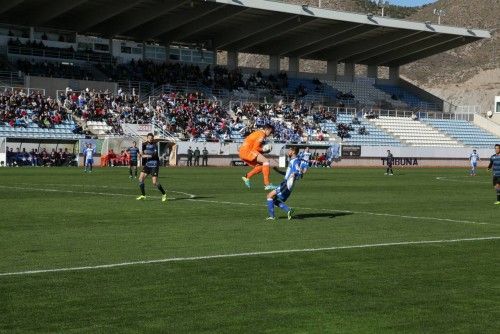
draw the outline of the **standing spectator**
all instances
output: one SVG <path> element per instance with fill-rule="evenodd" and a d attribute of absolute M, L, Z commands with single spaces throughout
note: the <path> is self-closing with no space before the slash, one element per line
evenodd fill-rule
<path fill-rule="evenodd" d="M 204 147 L 202 153 L 202 166 L 208 166 L 208 151 L 206 147 Z"/>
<path fill-rule="evenodd" d="M 194 164 L 195 166 L 199 166 L 200 160 L 200 151 L 198 147 L 196 147 L 194 153 Z"/>
<path fill-rule="evenodd" d="M 187 166 L 192 166 L 193 152 L 192 148 L 190 147 L 189 146 L 187 153 Z"/>
<path fill-rule="evenodd" d="M 68 148 L 65 148 L 63 152 L 60 155 L 61 162 L 61 166 L 69 166 L 69 155 Z"/>
<path fill-rule="evenodd" d="M 37 149 L 33 149 L 30 151 L 31 165 L 34 167 L 39 165 L 38 157 L 38 153 Z"/>

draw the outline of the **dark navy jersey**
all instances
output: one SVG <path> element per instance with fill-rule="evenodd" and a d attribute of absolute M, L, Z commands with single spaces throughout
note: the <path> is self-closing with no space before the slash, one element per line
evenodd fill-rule
<path fill-rule="evenodd" d="M 389 165 L 393 164 L 394 158 L 392 154 L 390 152 L 387 156 L 387 164 Z"/>
<path fill-rule="evenodd" d="M 131 147 L 126 150 L 129 152 L 130 156 L 130 160 L 132 161 L 136 161 L 138 160 L 139 152 L 139 148 L 135 147 Z"/>
<path fill-rule="evenodd" d="M 142 151 L 143 155 L 148 155 L 149 157 L 143 159 L 143 165 L 147 166 L 148 167 L 155 168 L 159 166 L 159 157 L 156 143 L 152 143 L 146 142 L 142 144 Z"/>
<path fill-rule="evenodd" d="M 500 177 L 500 155 L 494 154 L 496 155 L 491 156 L 490 161 L 489 167 L 488 168 L 492 169 L 494 177 Z"/>

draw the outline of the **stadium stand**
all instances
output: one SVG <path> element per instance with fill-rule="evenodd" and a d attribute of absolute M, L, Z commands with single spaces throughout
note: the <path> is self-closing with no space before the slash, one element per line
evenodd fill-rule
<path fill-rule="evenodd" d="M 0 95 L 0 136 L 24 138 L 42 138 L 69 139 L 82 138 L 82 135 L 75 131 L 76 126 L 65 108 L 61 107 L 56 100 L 45 96 L 41 93 L 35 91 L 28 93 L 24 90 L 5 89 Z"/>
<path fill-rule="evenodd" d="M 375 125 L 397 137 L 404 143 L 411 146 L 423 146 L 446 147 L 459 147 L 463 145 L 456 140 L 447 136 L 447 135 L 432 127 L 416 119 L 404 117 L 392 117 L 382 116 L 371 120 Z"/>
<path fill-rule="evenodd" d="M 484 147 L 492 147 L 500 142 L 500 138 L 499 138 L 467 121 L 463 120 L 453 120 L 433 119 L 427 118 L 421 120 L 424 122 L 455 139 L 468 146 L 471 146 L 479 148 Z"/>
<path fill-rule="evenodd" d="M 336 118 L 336 123 L 330 120 L 326 121 L 321 124 L 322 129 L 326 131 L 337 135 L 342 138 L 342 142 L 346 144 L 376 146 L 401 146 L 401 142 L 396 138 L 366 120 L 355 118 L 354 120 L 353 115 L 338 114 Z M 342 127 L 346 127 L 348 131 L 342 135 L 341 134 Z M 365 129 L 364 133 L 360 132 L 361 127 Z"/>
<path fill-rule="evenodd" d="M 399 67 L 412 61 L 490 36 L 485 30 L 464 30 L 440 25 L 429 32 L 428 27 L 405 21 L 391 21 L 392 26 L 375 25 L 363 15 L 344 12 L 353 22 L 340 21 L 329 11 L 318 12 L 314 25 L 326 36 L 335 37 L 341 31 L 347 36 L 326 44 L 322 38 L 312 42 L 306 22 L 313 17 L 298 17 L 305 22 L 294 26 L 293 33 L 284 32 L 278 27 L 256 32 L 250 29 L 244 39 L 240 33 L 225 34 L 241 27 L 241 19 L 256 23 L 255 18 L 270 18 L 277 13 L 290 20 L 297 20 L 297 13 L 271 1 L 265 10 L 245 4 L 244 9 L 215 2 L 196 1 L 196 11 L 203 15 L 190 17 L 195 3 L 168 1 L 176 10 L 168 9 L 156 22 L 149 14 L 140 19 L 130 15 L 130 20 L 145 20 L 139 24 L 122 27 L 125 40 L 104 38 L 117 26 L 110 17 L 84 28 L 71 18 L 60 25 L 64 10 L 54 13 L 49 20 L 53 25 L 50 30 L 32 27 L 32 22 L 19 15 L 17 25 L 0 30 L 0 46 L 4 47 L 5 59 L 0 59 L 0 69 L 21 78 L 27 75 L 58 78 L 115 81 L 120 88 L 117 92 L 85 90 L 74 82 L 75 91 L 67 90 L 55 100 L 45 96 L 14 97 L 15 104 L 7 103 L 4 95 L 0 108 L 3 133 L 37 134 L 79 136 L 83 133 L 91 133 L 98 136 L 123 135 L 122 123 L 153 124 L 155 129 L 181 140 L 212 141 L 240 141 L 249 130 L 268 123 L 275 125 L 277 141 L 285 142 L 326 141 L 338 136 L 346 143 L 360 145 L 460 146 L 475 143 L 491 143 L 492 138 L 474 132 L 479 141 L 466 137 L 471 131 L 465 123 L 461 133 L 409 119 L 394 118 L 356 119 L 342 111 L 349 107 L 355 110 L 386 109 L 421 111 L 440 109 L 435 105 L 416 96 L 399 78 Z M 270 51 L 269 70 L 238 69 L 238 55 L 240 51 L 260 54 Z M 319 78 L 299 74 L 300 58 L 328 61 L 327 73 L 317 74 Z M 227 54 L 227 66 L 219 66 L 212 56 L 213 62 L 200 61 L 206 52 L 214 54 L 214 50 L 233 50 Z M 146 8 L 156 13 L 157 1 L 142 3 L 123 10 L 133 14 Z M 209 14 L 220 9 L 229 9 L 222 20 L 205 25 Z M 354 72 L 355 59 L 363 60 L 368 77 L 358 78 Z M 167 25 L 161 34 L 154 35 L 161 26 L 143 24 L 168 22 L 172 19 L 180 24 L 175 29 Z M 34 2 L 30 0 L 6 10 L 11 14 L 21 13 Z M 389 78 L 377 80 L 378 66 L 389 67 Z M 223 45 L 205 45 L 206 35 L 217 35 L 209 42 L 228 39 Z M 289 58 L 288 72 L 281 71 L 279 54 Z M 169 36 L 171 45 L 162 45 L 165 40 L 148 43 L 136 42 Z M 191 31 L 189 20 L 183 28 L 183 19 L 191 19 L 200 25 L 200 29 Z M 88 15 L 77 5 L 71 14 L 80 17 Z M 320 112 L 323 106 L 337 107 L 335 114 Z M 420 36 L 402 48 L 396 41 L 413 38 Z M 0 21 L 8 26 L 10 15 L 0 13 Z M 345 65 L 343 76 L 334 71 L 341 64 Z M 235 110 L 229 102 L 238 100 Z M 359 27 L 351 30 L 354 21 Z M 100 2 L 88 1 L 97 6 Z"/>

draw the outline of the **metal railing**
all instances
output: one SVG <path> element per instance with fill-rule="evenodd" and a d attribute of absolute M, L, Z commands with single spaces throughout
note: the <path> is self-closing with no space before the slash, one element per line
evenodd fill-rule
<path fill-rule="evenodd" d="M 25 81 L 24 74 L 20 73 L 21 72 L 5 71 L 0 71 L 0 83 L 11 86 L 23 86 Z"/>
<path fill-rule="evenodd" d="M 20 87 L 4 86 L 0 86 L 0 92 L 22 92 L 28 95 L 30 95 L 34 93 L 36 94 L 40 94 L 45 95 L 45 89 L 41 88 L 30 88 Z"/>
<path fill-rule="evenodd" d="M 110 54 L 103 54 L 83 52 L 62 49 L 60 50 L 48 49 L 34 48 L 22 46 L 17 46 L 9 45 L 7 49 L 8 54 L 13 55 L 17 55 L 35 57 L 50 58 L 54 58 L 64 60 L 74 60 L 90 62 L 103 63 L 108 63 L 112 62 L 112 58 Z"/>

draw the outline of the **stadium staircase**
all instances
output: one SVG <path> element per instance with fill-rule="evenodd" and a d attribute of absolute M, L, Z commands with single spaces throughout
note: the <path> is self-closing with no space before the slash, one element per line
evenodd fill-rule
<path fill-rule="evenodd" d="M 113 128 L 106 123 L 107 122 L 101 121 L 87 121 L 86 124 L 86 129 L 92 133 L 93 134 L 98 136 L 102 136 L 106 135 L 110 133 L 112 129 Z"/>
<path fill-rule="evenodd" d="M 410 146 L 443 147 L 463 147 L 463 144 L 457 140 L 450 137 L 446 134 L 435 128 L 425 123 L 405 117 L 392 117 L 382 116 L 369 121 L 399 139 L 404 143 Z"/>
<path fill-rule="evenodd" d="M 426 118 L 421 120 L 436 129 L 465 144 L 465 145 L 479 148 L 486 147 L 493 147 L 495 144 L 500 143 L 500 138 L 469 122 L 464 120 L 454 120 L 432 119 Z"/>

